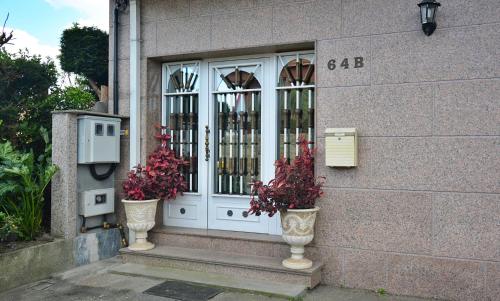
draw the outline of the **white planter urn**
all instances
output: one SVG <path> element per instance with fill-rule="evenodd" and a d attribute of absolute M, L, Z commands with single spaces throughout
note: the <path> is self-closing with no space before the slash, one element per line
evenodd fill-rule
<path fill-rule="evenodd" d="M 291 247 L 291 257 L 282 261 L 283 266 L 292 269 L 306 269 L 312 267 L 312 261 L 304 257 L 304 246 L 310 243 L 314 237 L 314 227 L 317 213 L 320 208 L 316 207 L 311 209 L 289 209 L 285 212 L 281 212 L 282 237 Z"/>
<path fill-rule="evenodd" d="M 130 244 L 128 248 L 134 251 L 141 251 L 153 249 L 155 245 L 152 243 L 147 241 L 147 232 L 153 228 L 155 224 L 155 217 L 158 199 L 154 199 L 150 200 L 143 200 L 139 201 L 131 200 L 121 200 L 124 204 L 126 215 L 128 228 L 134 231 L 136 239 L 134 243 Z"/>

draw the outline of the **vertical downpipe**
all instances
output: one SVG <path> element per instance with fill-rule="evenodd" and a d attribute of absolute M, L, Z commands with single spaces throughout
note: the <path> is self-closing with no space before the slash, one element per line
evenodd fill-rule
<path fill-rule="evenodd" d="M 131 170 L 135 166 L 140 163 L 141 158 L 140 153 L 141 148 L 140 141 L 140 112 L 141 114 L 140 105 L 140 27 L 140 9 L 139 0 L 131 0 L 130 3 L 130 166 Z"/>
<path fill-rule="evenodd" d="M 139 0 L 130 0 L 130 70 L 130 169 L 140 163 L 141 158 L 140 153 L 141 147 L 140 132 L 141 134 L 140 125 L 140 94 L 141 96 L 140 89 L 140 5 Z M 132 243 L 135 241 L 135 233 L 129 229 L 129 242 Z"/>
<path fill-rule="evenodd" d="M 119 112 L 119 97 L 118 92 L 119 94 L 118 81 L 118 44 L 119 46 L 118 39 L 118 24 L 119 10 L 116 2 L 114 6 L 113 23 L 113 61 L 113 114 L 117 115 Z"/>

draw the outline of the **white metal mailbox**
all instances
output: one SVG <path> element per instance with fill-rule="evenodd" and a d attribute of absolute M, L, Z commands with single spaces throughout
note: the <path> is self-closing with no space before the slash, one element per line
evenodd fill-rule
<path fill-rule="evenodd" d="M 330 128 L 325 130 L 325 162 L 326 166 L 335 167 L 353 167 L 357 166 L 357 133 L 355 128 Z"/>
<path fill-rule="evenodd" d="M 114 212 L 114 188 L 109 188 L 105 189 L 100 189 L 90 190 L 84 191 L 79 194 L 79 203 L 80 207 L 79 214 L 85 217 L 89 217 L 94 216 L 112 213 Z"/>
<path fill-rule="evenodd" d="M 121 120 L 117 118 L 104 117 L 98 116 L 83 115 L 78 117 L 78 164 L 114 163 L 119 163 L 120 159 L 120 153 L 119 149 L 120 143 L 120 126 Z"/>

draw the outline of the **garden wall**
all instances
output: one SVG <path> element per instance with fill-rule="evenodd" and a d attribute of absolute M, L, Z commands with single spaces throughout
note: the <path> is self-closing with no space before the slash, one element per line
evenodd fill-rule
<path fill-rule="evenodd" d="M 51 274 L 68 269 L 74 266 L 73 251 L 73 240 L 67 240 L 59 239 L 54 241 L 17 250 L 12 252 L 0 254 L 0 264 L 1 268 L 0 279 L 0 291 L 4 291 L 18 286 L 49 277 Z"/>
<path fill-rule="evenodd" d="M 49 277 L 53 274 L 59 272 L 64 271 L 73 267 L 91 263 L 100 260 L 112 257 L 117 255 L 121 244 L 120 234 L 118 229 L 112 229 L 80 235 L 73 239 L 57 239 L 53 241 L 36 245 L 6 253 L 0 253 L 0 292 L 25 284 L 44 279 Z"/>

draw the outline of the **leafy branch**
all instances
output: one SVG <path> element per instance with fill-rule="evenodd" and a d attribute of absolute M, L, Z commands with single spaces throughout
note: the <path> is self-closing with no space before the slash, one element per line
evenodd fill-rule
<path fill-rule="evenodd" d="M 6 33 L 5 30 L 6 24 L 9 18 L 9 14 L 7 14 L 7 16 L 4 22 L 2 30 L 0 34 L 0 47 L 4 46 L 2 45 L 10 44 L 9 42 L 12 40 L 13 36 L 13 31 L 9 32 L 11 33 Z"/>

